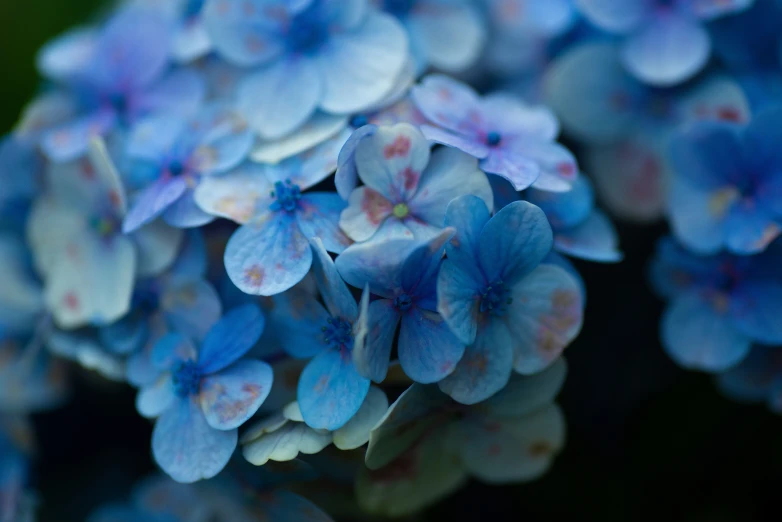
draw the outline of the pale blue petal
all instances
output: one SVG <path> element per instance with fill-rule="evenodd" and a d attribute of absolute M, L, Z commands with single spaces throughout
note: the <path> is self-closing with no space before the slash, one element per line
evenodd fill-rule
<path fill-rule="evenodd" d="M 317 429 L 335 430 L 345 425 L 358 411 L 368 392 L 370 381 L 357 373 L 349 353 L 344 354 L 338 350 L 326 350 L 314 358 L 303 371 L 298 386 L 298 399 L 302 414 L 307 425 Z"/>
<path fill-rule="evenodd" d="M 159 377 L 156 381 L 140 389 L 136 397 L 136 410 L 143 416 L 149 418 L 153 418 L 157 417 L 173 406 L 178 400 L 170 374 L 166 373 Z"/>
<path fill-rule="evenodd" d="M 398 345 L 398 354 L 400 362 L 404 371 L 413 381 L 426 384 L 440 381 L 452 372 L 465 353 L 465 345 L 454 334 L 443 318 L 435 312 L 426 311 L 416 307 L 409 311 L 402 319 Z"/>
<path fill-rule="evenodd" d="M 345 208 L 345 202 L 335 193 L 319 193 L 305 193 L 299 201 L 299 207 L 296 217 L 300 230 L 307 238 L 319 237 L 327 251 L 341 254 L 352 242 L 340 229 L 339 222 L 340 214 Z"/>
<path fill-rule="evenodd" d="M 230 430 L 239 427 L 252 417 L 267 397 L 271 389 L 273 379 L 271 367 L 263 362 L 255 360 L 242 360 L 215 374 L 206 377 L 202 380 L 199 395 L 201 408 L 208 424 L 213 428 L 221 430 Z"/>
<path fill-rule="evenodd" d="M 279 30 L 290 21 L 292 14 L 282 2 L 268 2 L 261 0 L 254 0 L 249 3 L 245 0 L 230 0 L 223 2 L 219 0 L 208 0 L 204 6 L 201 15 L 208 34 L 217 52 L 233 64 L 244 66 L 252 66 L 267 63 L 285 52 L 284 40 L 279 37 Z M 277 18 L 269 17 L 267 10 L 276 8 Z M 249 5 L 249 10 L 245 7 Z"/>
<path fill-rule="evenodd" d="M 236 430 L 222 431 L 212 428 L 207 422 L 195 397 L 191 399 L 182 399 L 158 418 L 153 431 L 152 440 L 152 449 L 155 460 L 166 473 L 178 482 L 189 483 L 214 477 L 226 466 L 237 445 L 238 435 Z"/>
<path fill-rule="evenodd" d="M 312 253 L 306 237 L 301 233 L 294 216 L 283 212 L 267 212 L 238 229 L 231 237 L 226 247 L 224 258 L 226 270 L 232 282 L 245 293 L 256 295 L 275 295 L 290 288 L 300 281 L 309 271 L 312 261 Z"/>

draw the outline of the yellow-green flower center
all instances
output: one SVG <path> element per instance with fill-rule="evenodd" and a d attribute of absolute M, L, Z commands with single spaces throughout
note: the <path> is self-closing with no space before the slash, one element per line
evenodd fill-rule
<path fill-rule="evenodd" d="M 399 203 L 394 206 L 393 211 L 393 215 L 397 218 L 401 219 L 406 217 L 410 213 L 407 205 L 403 203 Z"/>

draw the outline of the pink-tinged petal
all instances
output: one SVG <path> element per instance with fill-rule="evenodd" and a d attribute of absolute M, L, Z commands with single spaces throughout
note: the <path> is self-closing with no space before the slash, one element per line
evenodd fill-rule
<path fill-rule="evenodd" d="M 158 275 L 172 265 L 176 258 L 183 236 L 183 230 L 168 226 L 164 221 L 157 220 L 134 232 L 130 236 L 136 248 L 137 260 L 136 272 L 139 277 L 149 277 Z"/>
<path fill-rule="evenodd" d="M 474 404 L 489 398 L 503 388 L 507 383 L 512 373 L 513 351 L 513 340 L 507 326 L 501 321 L 491 320 L 484 323 L 479 327 L 474 343 L 467 347 L 460 361 L 452 372 L 439 383 L 440 389 L 458 402 L 465 404 Z"/>
<path fill-rule="evenodd" d="M 540 170 L 540 175 L 532 185 L 535 189 L 553 192 L 566 192 L 570 190 L 578 176 L 579 170 L 576 160 L 572 153 L 563 146 L 557 143 L 525 139 L 521 138 L 518 146 L 514 147 L 514 152 L 522 154 L 527 158 L 536 162 Z"/>
<path fill-rule="evenodd" d="M 154 220 L 185 193 L 188 187 L 187 179 L 183 177 L 172 178 L 164 176 L 159 179 L 140 193 L 133 203 L 123 222 L 122 231 L 127 234 L 131 233 Z"/>
<path fill-rule="evenodd" d="M 425 124 L 420 126 L 420 130 L 429 141 L 456 148 L 478 159 L 486 158 L 490 152 L 490 148 L 482 142 L 468 137 L 464 137 L 455 133 Z"/>
<path fill-rule="evenodd" d="M 552 140 L 556 138 L 559 132 L 559 124 L 556 117 L 548 107 L 527 105 L 520 100 L 510 95 L 497 93 L 487 96 L 481 102 L 481 108 L 487 123 L 487 129 L 503 136 L 508 135 L 513 136 L 518 135 L 533 136 L 541 140 Z"/>
<path fill-rule="evenodd" d="M 237 430 L 220 431 L 213 428 L 207 423 L 196 397 L 180 400 L 157 420 L 152 434 L 152 448 L 155 461 L 169 476 L 178 482 L 189 483 L 214 477 L 226 466 L 237 445 L 238 435 Z"/>
<path fill-rule="evenodd" d="M 464 270 L 450 259 L 446 259 L 443 263 L 439 272 L 437 288 L 438 298 L 437 310 L 449 325 L 456 336 L 465 344 L 471 344 L 475 339 L 479 324 L 480 293 L 483 289 L 483 283 L 469 272 Z"/>
<path fill-rule="evenodd" d="M 202 179 L 194 192 L 194 199 L 197 205 L 204 211 L 212 215 L 227 218 L 241 224 L 247 223 L 259 212 L 265 212 L 274 200 L 270 195 L 273 190 L 273 185 L 264 174 L 265 166 L 246 163 L 227 173 L 216 176 L 209 176 Z"/>
<path fill-rule="evenodd" d="M 92 323 L 104 324 L 112 322 L 123 316 L 129 309 L 136 269 L 136 256 L 131 240 L 122 236 L 104 238 L 85 232 L 68 243 L 57 262 L 47 275 L 45 285 L 45 296 L 47 307 L 51 310 L 58 325 L 64 328 L 72 328 Z"/>
<path fill-rule="evenodd" d="M 254 1 L 238 0 L 211 0 L 205 3 L 201 16 L 207 32 L 218 53 L 231 63 L 242 66 L 255 66 L 267 63 L 284 52 L 284 43 L 278 38 L 278 32 L 285 24 L 290 22 L 292 14 L 281 2 L 274 5 Z"/>
<path fill-rule="evenodd" d="M 303 279 L 309 270 L 312 262 L 312 253 L 307 239 L 301 232 L 295 217 L 284 212 L 266 212 L 241 227 L 233 234 L 226 247 L 224 259 L 227 272 L 233 283 L 245 293 L 256 295 L 273 295 L 287 290 Z"/>
<path fill-rule="evenodd" d="M 426 139 L 417 128 L 403 122 L 393 126 L 377 128 L 373 134 L 367 136 L 356 146 L 355 157 L 358 174 L 365 185 L 389 199 L 394 203 L 407 202 L 416 191 L 420 178 L 430 159 L 430 146 Z"/>
<path fill-rule="evenodd" d="M 438 382 L 453 372 L 465 351 L 465 345 L 454 335 L 445 321 L 439 314 L 421 309 L 416 307 L 403 317 L 401 327 L 398 345 L 398 353 L 400 362 L 406 374 L 413 380 L 424 384 Z"/>
<path fill-rule="evenodd" d="M 271 368 L 266 363 L 255 360 L 246 360 L 238 362 L 216 374 L 204 378 L 201 383 L 200 398 L 201 407 L 208 424 L 215 429 L 226 430 L 237 428 L 243 424 L 252 417 L 267 397 L 271 389 L 273 377 Z"/>
<path fill-rule="evenodd" d="M 708 33 L 694 21 L 682 16 L 666 13 L 654 18 L 637 33 L 629 37 L 622 49 L 622 61 L 628 71 L 643 82 L 662 87 L 674 85 L 692 77 L 707 63 L 711 47 Z"/>
<path fill-rule="evenodd" d="M 751 111 L 747 97 L 739 84 L 733 79 L 723 76 L 713 76 L 699 83 L 682 97 L 678 102 L 677 112 L 682 121 L 695 121 L 705 119 L 741 123 L 747 123 L 751 116 Z"/>
<path fill-rule="evenodd" d="M 410 213 L 417 218 L 438 228 L 444 226 L 447 205 L 453 200 L 463 195 L 471 194 L 480 198 L 484 201 L 488 209 L 493 209 L 493 197 L 492 190 L 486 175 L 479 169 L 476 159 L 456 149 L 443 147 L 434 151 L 431 160 L 423 173 L 417 190 L 408 205 Z"/>
<path fill-rule="evenodd" d="M 432 74 L 425 77 L 420 84 L 412 89 L 412 98 L 419 110 L 431 121 L 437 125 L 470 139 L 474 138 L 487 131 L 484 117 L 480 109 L 480 102 L 477 93 L 465 84 L 443 75 Z"/>
<path fill-rule="evenodd" d="M 283 59 L 265 68 L 252 73 L 240 82 L 237 92 L 237 110 L 245 116 L 252 127 L 263 139 L 278 139 L 287 135 L 299 128 L 313 115 L 323 91 L 322 80 L 315 63 L 306 57 Z"/>
<path fill-rule="evenodd" d="M 499 419 L 478 417 L 458 424 L 456 430 L 462 457 L 465 465 L 472 475 L 484 482 L 492 484 L 505 484 L 531 481 L 543 475 L 550 467 L 554 458 L 563 448 L 565 441 L 565 418 L 558 406 L 553 403 L 525 416 L 518 418 Z"/>
<path fill-rule="evenodd" d="M 307 238 L 318 237 L 322 240 L 325 247 L 329 252 L 340 253 L 353 242 L 339 229 L 340 214 L 345 208 L 345 203 L 338 195 L 331 193 L 306 193 L 299 201 L 299 206 L 296 216 L 301 231 Z"/>
<path fill-rule="evenodd" d="M 583 319 L 583 297 L 578 282 L 563 269 L 553 265 L 544 264 L 540 266 L 513 287 L 511 295 L 513 300 L 504 319 L 511 336 L 511 343 L 514 353 L 513 367 L 518 373 L 529 374 L 541 371 L 553 362 L 580 331 Z"/>
<path fill-rule="evenodd" d="M 508 148 L 495 148 L 489 150 L 488 155 L 480 161 L 480 168 L 486 173 L 498 175 L 508 180 L 514 187 L 518 191 L 526 189 L 534 183 L 540 175 L 541 171 L 540 165 L 535 161 L 524 154 Z"/>
<path fill-rule="evenodd" d="M 395 18 L 383 13 L 373 11 L 367 15 L 365 19 L 356 30 L 332 34 L 329 44 L 320 53 L 317 59 L 323 81 L 323 95 L 318 106 L 326 112 L 338 114 L 348 114 L 362 111 L 381 100 L 394 88 L 397 77 L 404 67 L 407 57 L 407 39 L 404 29 Z"/>
<path fill-rule="evenodd" d="M 360 242 L 370 239 L 393 212 L 393 204 L 381 194 L 366 186 L 362 186 L 352 192 L 348 201 L 348 207 L 343 210 L 340 216 L 339 226 L 350 239 Z"/>
<path fill-rule="evenodd" d="M 207 88 L 204 78 L 194 70 L 186 69 L 180 69 L 171 72 L 142 92 L 137 94 L 131 101 L 130 109 L 134 115 L 155 114 L 165 111 L 166 113 L 187 116 L 191 115 L 197 111 L 205 99 Z"/>

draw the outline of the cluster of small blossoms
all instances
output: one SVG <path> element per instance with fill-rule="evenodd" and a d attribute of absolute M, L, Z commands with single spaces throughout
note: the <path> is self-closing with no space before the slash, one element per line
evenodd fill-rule
<path fill-rule="evenodd" d="M 558 142 L 559 120 L 542 102 L 548 99 L 569 133 L 585 142 L 587 163 L 607 204 L 650 216 L 657 203 L 625 196 L 654 189 L 656 174 L 625 155 L 625 147 L 640 146 L 655 162 L 660 128 L 685 119 L 745 121 L 750 110 L 739 86 L 720 77 L 687 90 L 661 90 L 694 74 L 708 59 L 709 37 L 698 21 L 746 8 L 752 2 L 625 0 L 621 20 L 613 20 L 614 1 L 532 0 L 125 0 L 101 23 L 73 29 L 42 48 L 37 65 L 46 85 L 0 144 L 0 513 L 2 522 L 35 516 L 27 477 L 31 447 L 24 417 L 63 402 L 75 363 L 137 390 L 136 410 L 154 424 L 150 453 L 166 476 L 142 483 L 129 504 L 96 511 L 94 521 L 141 520 L 331 520 L 306 500 L 278 488 L 313 476 L 355 487 L 355 509 L 398 516 L 419 511 L 472 479 L 489 483 L 529 482 L 544 473 L 564 444 L 565 420 L 555 401 L 566 374 L 562 352 L 580 333 L 586 288 L 568 257 L 607 263 L 622 260 L 612 223 L 596 206 L 594 188 L 568 149 Z M 664 65 L 651 50 L 659 36 L 686 44 L 672 49 Z M 625 40 L 601 38 L 600 29 L 625 35 Z M 634 114 L 640 106 L 654 108 L 646 117 Z"/>

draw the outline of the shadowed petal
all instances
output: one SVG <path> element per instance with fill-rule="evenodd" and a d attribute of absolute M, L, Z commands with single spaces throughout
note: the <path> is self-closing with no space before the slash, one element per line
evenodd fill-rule
<path fill-rule="evenodd" d="M 201 408 L 208 424 L 215 429 L 224 430 L 230 430 L 239 427 L 252 417 L 267 397 L 271 389 L 273 379 L 271 367 L 263 362 L 255 360 L 244 360 L 236 363 L 216 374 L 205 377 L 202 381 L 199 395 Z"/>

